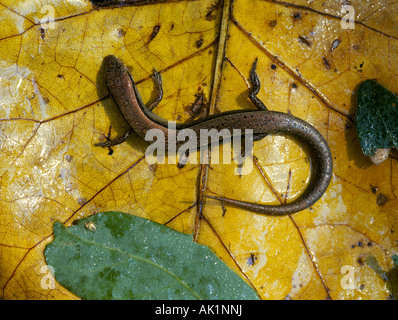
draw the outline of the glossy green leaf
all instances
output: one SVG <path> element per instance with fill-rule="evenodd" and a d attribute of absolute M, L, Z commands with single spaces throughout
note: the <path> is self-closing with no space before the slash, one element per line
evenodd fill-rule
<path fill-rule="evenodd" d="M 374 156 L 376 149 L 383 149 L 398 148 L 398 98 L 391 92 L 373 80 L 367 80 L 360 85 L 358 91 L 358 108 L 356 116 L 356 127 L 362 150 L 365 155 Z"/>
<path fill-rule="evenodd" d="M 180 233 L 152 221 L 127 214 L 115 212 L 104 212 L 91 217 L 78 220 L 77 224 L 68 228 L 57 221 L 54 225 L 55 240 L 46 247 L 45 254 L 47 264 L 53 266 L 56 280 L 69 290 L 84 299 L 258 299 L 255 291 L 240 277 L 211 252 L 208 247 L 194 243 L 191 235 Z"/>

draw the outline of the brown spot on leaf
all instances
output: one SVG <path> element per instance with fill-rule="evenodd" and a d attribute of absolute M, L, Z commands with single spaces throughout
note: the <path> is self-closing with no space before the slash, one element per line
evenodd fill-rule
<path fill-rule="evenodd" d="M 378 192 L 378 187 L 376 186 L 370 185 L 371 191 L 372 193 L 376 194 L 377 190 Z"/>
<path fill-rule="evenodd" d="M 196 48 L 200 49 L 198 48 L 202 47 L 204 41 L 202 37 L 200 39 L 195 42 Z"/>
<path fill-rule="evenodd" d="M 326 57 L 322 57 L 323 64 L 328 70 L 330 69 L 330 65 L 329 61 Z"/>
<path fill-rule="evenodd" d="M 151 172 L 155 174 L 157 169 L 157 165 L 156 164 L 152 164 L 148 166 L 150 167 L 148 168 L 152 171 Z"/>
<path fill-rule="evenodd" d="M 215 20 L 217 15 L 217 10 L 222 7 L 222 3 L 221 1 L 217 1 L 217 3 L 214 3 L 207 7 L 206 20 L 211 21 Z"/>
<path fill-rule="evenodd" d="M 152 33 L 150 37 L 150 41 L 151 41 L 155 38 L 158 33 L 160 29 L 160 25 L 155 25 L 153 28 L 153 29 Z"/>
<path fill-rule="evenodd" d="M 299 41 L 309 47 L 311 47 L 312 44 L 311 43 L 307 38 L 303 36 L 299 36 L 298 39 Z"/>
<path fill-rule="evenodd" d="M 87 199 L 82 197 L 83 198 L 79 198 L 78 197 L 77 202 L 79 205 L 80 206 L 82 206 L 86 204 L 87 203 Z"/>
<path fill-rule="evenodd" d="M 294 20 L 298 20 L 301 19 L 302 16 L 300 12 L 297 12 L 293 13 L 293 16 Z"/>
<path fill-rule="evenodd" d="M 118 38 L 119 38 L 123 37 L 126 33 L 126 31 L 121 28 L 119 29 L 118 30 Z"/>
<path fill-rule="evenodd" d="M 207 111 L 206 104 L 207 106 L 207 101 L 205 96 L 203 92 L 201 91 L 195 95 L 196 99 L 195 100 L 192 104 L 185 107 L 184 110 L 189 114 L 190 118 L 190 120 L 192 120 L 201 116 L 206 116 Z"/>
<path fill-rule="evenodd" d="M 40 35 L 43 41 L 45 38 L 45 29 L 41 27 L 39 29 Z"/>

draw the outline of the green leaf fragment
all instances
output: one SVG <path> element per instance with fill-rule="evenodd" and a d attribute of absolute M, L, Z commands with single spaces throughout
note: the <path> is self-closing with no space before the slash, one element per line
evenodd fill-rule
<path fill-rule="evenodd" d="M 362 150 L 365 155 L 370 156 L 374 156 L 377 149 L 385 149 L 398 148 L 398 99 L 395 94 L 391 92 L 373 80 L 367 80 L 360 85 L 358 91 L 358 108 L 356 116 L 356 128 Z"/>
<path fill-rule="evenodd" d="M 390 270 L 386 271 L 383 270 L 374 256 L 368 256 L 365 261 L 368 266 L 378 275 L 386 282 L 387 288 L 390 292 L 390 298 L 397 300 L 398 298 L 398 255 L 394 255 L 390 258 L 393 260 L 394 264 Z"/>
<path fill-rule="evenodd" d="M 58 222 L 54 223 L 54 241 L 46 246 L 45 252 L 46 262 L 54 268 L 55 278 L 63 286 L 83 299 L 258 299 L 256 292 L 239 276 L 222 262 L 208 247 L 194 243 L 191 235 L 180 233 L 158 223 L 131 215 L 115 212 L 104 212 L 91 217 L 79 220 L 77 224 L 68 228 Z"/>

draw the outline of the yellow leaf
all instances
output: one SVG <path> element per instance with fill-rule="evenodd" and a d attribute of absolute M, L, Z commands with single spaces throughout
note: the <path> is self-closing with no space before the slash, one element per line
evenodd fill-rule
<path fill-rule="evenodd" d="M 207 245 L 222 259 L 252 285 L 263 299 L 386 299 L 391 295 L 390 286 L 366 261 L 371 257 L 385 273 L 393 268 L 392 255 L 397 253 L 396 229 L 398 218 L 397 192 L 398 174 L 397 157 L 393 156 L 379 166 L 373 165 L 362 155 L 353 122 L 356 105 L 355 89 L 364 79 L 375 79 L 393 92 L 398 92 L 398 59 L 397 6 L 386 1 L 374 1 L 374 6 L 350 0 L 355 19 L 350 29 L 341 22 L 348 14 L 339 2 L 276 1 L 240 0 L 219 2 L 207 0 L 95 9 L 90 2 L 65 2 L 55 5 L 37 2 L 33 5 L 3 1 L 0 7 L 0 98 L 0 285 L 2 299 L 79 299 L 52 279 L 42 251 L 52 239 L 52 226 L 56 219 L 68 225 L 77 219 L 107 210 L 126 212 L 162 223 L 179 231 L 194 234 L 194 240 Z M 248 99 L 249 71 L 254 61 L 258 57 L 257 71 L 262 84 L 259 97 L 270 110 L 288 112 L 314 125 L 328 141 L 334 157 L 334 174 L 327 192 L 313 207 L 293 215 L 276 218 L 234 208 L 202 196 L 210 194 L 260 203 L 282 204 L 298 196 L 306 186 L 310 168 L 306 150 L 292 136 L 270 135 L 254 145 L 254 168 L 250 175 L 235 175 L 236 165 L 160 164 L 149 166 L 144 157 L 147 144 L 136 136 L 110 150 L 93 146 L 109 133 L 112 138 L 123 134 L 129 127 L 109 94 L 104 79 L 102 59 L 110 53 L 120 58 L 130 70 L 144 101 L 149 102 L 154 96 L 154 86 L 150 77 L 154 68 L 162 74 L 165 97 L 154 112 L 166 119 L 184 122 L 191 118 L 189 111 L 197 95 L 203 94 L 211 112 L 255 108 Z M 46 16 L 53 14 L 53 25 L 44 23 Z"/>

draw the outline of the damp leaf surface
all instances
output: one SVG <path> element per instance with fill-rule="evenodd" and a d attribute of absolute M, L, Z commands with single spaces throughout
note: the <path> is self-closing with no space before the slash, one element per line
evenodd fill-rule
<path fill-rule="evenodd" d="M 165 300 L 196 299 L 205 300 L 227 299 L 258 299 L 255 291 L 238 275 L 227 266 L 207 247 L 193 242 L 192 235 L 181 233 L 147 219 L 116 212 L 104 212 L 88 218 L 77 220 L 76 224 L 67 228 L 59 222 L 54 223 L 54 241 L 46 246 L 45 255 L 47 263 L 53 267 L 56 280 L 69 290 L 84 299 L 159 299 Z"/>

